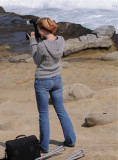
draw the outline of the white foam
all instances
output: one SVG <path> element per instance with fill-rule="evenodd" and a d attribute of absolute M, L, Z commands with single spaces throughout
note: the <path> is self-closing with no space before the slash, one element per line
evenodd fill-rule
<path fill-rule="evenodd" d="M 69 9 L 69 10 L 72 9 L 83 8 L 102 9 L 117 9 L 118 11 L 118 0 L 37 0 L 39 1 L 35 0 L 0 0 L 0 6 L 7 7 L 12 6 L 10 7 L 15 6 L 19 6 L 20 8 L 20 6 L 32 8 L 40 8 L 38 9 L 45 8 L 52 8 Z"/>
<path fill-rule="evenodd" d="M 5 10 L 9 12 L 14 12 L 23 15 L 28 15 L 26 14 L 35 15 L 41 17 L 49 17 L 56 21 L 57 22 L 67 22 L 78 23 L 86 27 L 91 29 L 95 29 L 100 26 L 103 25 L 113 25 L 118 33 L 118 17 L 117 19 L 118 11 L 118 0 L 25 0 L 0 0 L 0 6 L 4 7 Z"/>

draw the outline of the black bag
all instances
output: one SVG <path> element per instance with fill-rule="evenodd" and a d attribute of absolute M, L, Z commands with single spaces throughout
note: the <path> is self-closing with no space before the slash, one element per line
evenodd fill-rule
<path fill-rule="evenodd" d="M 38 140 L 35 135 L 32 135 L 27 137 L 24 135 L 21 135 L 17 136 L 15 140 L 12 140 L 6 141 L 6 153 L 8 160 L 35 160 L 36 158 L 41 157 L 40 152 L 40 147 L 38 141 Z M 26 137 L 21 137 L 24 136 Z"/>

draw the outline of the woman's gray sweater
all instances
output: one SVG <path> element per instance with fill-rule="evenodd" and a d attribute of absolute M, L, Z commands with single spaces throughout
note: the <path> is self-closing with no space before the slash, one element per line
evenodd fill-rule
<path fill-rule="evenodd" d="M 30 40 L 30 45 L 32 49 L 32 54 L 34 61 L 34 62 L 37 66 L 37 68 L 35 72 L 35 78 L 47 78 L 55 76 L 60 74 L 61 72 L 60 64 L 60 60 L 63 54 L 65 42 L 63 37 L 58 35 L 56 40 L 44 40 L 38 43 L 37 43 L 36 39 L 31 37 Z"/>

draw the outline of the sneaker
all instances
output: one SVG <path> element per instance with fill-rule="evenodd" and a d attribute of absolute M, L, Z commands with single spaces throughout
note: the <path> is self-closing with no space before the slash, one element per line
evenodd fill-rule
<path fill-rule="evenodd" d="M 44 150 L 40 148 L 40 153 L 48 153 L 48 151 L 44 151 Z"/>
<path fill-rule="evenodd" d="M 71 144 L 67 144 L 69 143 L 65 141 L 63 143 L 64 146 L 73 147 L 75 147 L 75 144 L 69 145 Z"/>

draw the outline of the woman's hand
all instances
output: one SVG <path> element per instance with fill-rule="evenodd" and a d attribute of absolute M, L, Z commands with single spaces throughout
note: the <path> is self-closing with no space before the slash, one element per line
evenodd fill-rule
<path fill-rule="evenodd" d="M 35 38 L 35 32 L 31 32 L 31 35 L 27 34 L 29 38 Z"/>

